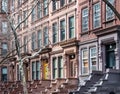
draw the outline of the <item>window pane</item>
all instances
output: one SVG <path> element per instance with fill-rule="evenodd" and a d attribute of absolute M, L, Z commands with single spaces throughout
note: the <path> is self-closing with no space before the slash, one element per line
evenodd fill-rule
<path fill-rule="evenodd" d="M 96 47 L 92 47 L 91 49 L 90 47 L 90 61 L 91 67 L 91 71 L 94 70 L 98 69 L 97 68 L 97 64 L 96 62 L 97 58 L 96 60 L 97 55 L 96 57 L 97 53 L 96 52 Z"/>
<path fill-rule="evenodd" d="M 63 78 L 63 62 L 62 57 L 58 57 L 58 76 L 59 78 Z"/>
<path fill-rule="evenodd" d="M 44 0 L 43 4 L 44 4 L 43 8 L 44 6 L 44 15 L 45 17 L 48 13 L 48 0 Z"/>
<path fill-rule="evenodd" d="M 32 34 L 32 50 L 35 50 L 36 46 L 36 36 L 35 32 L 33 33 Z"/>
<path fill-rule="evenodd" d="M 2 69 L 1 78 L 2 81 L 7 81 L 7 67 L 3 67 Z"/>
<path fill-rule="evenodd" d="M 111 9 L 111 8 L 106 5 L 106 21 L 112 19 L 113 19 L 114 15 L 114 13 Z M 107 0 L 113 5 L 114 5 L 114 0 Z"/>
<path fill-rule="evenodd" d="M 95 28 L 100 27 L 101 22 L 100 19 L 100 3 L 97 3 L 93 5 L 93 14 L 94 12 L 93 17 L 93 27 Z"/>
<path fill-rule="evenodd" d="M 40 62 L 38 61 L 36 61 L 36 78 L 37 80 L 40 79 Z"/>
<path fill-rule="evenodd" d="M 57 64 L 56 60 L 58 59 L 54 58 L 53 59 L 53 79 L 57 78 Z"/>
<path fill-rule="evenodd" d="M 74 16 L 73 16 L 69 18 L 69 38 L 73 38 L 75 33 L 74 28 Z"/>
<path fill-rule="evenodd" d="M 36 20 L 35 19 L 36 14 L 35 7 L 32 12 L 31 18 L 32 16 L 32 22 Z M 33 7 L 32 6 L 32 8 L 33 8 Z"/>
<path fill-rule="evenodd" d="M 39 29 L 38 34 L 38 48 L 41 48 L 42 44 L 42 33 Z"/>
<path fill-rule="evenodd" d="M 6 55 L 8 50 L 8 46 L 7 43 L 2 43 L 2 55 Z"/>
<path fill-rule="evenodd" d="M 32 62 L 32 79 L 35 80 L 36 78 L 36 66 L 35 62 Z"/>
<path fill-rule="evenodd" d="M 53 26 L 52 30 L 53 28 L 53 43 L 56 43 L 57 41 L 57 23 L 54 23 Z"/>
<path fill-rule="evenodd" d="M 83 49 L 82 52 L 82 74 L 87 74 L 88 72 L 89 65 L 88 62 L 88 50 L 87 49 Z"/>
<path fill-rule="evenodd" d="M 2 33 L 7 33 L 8 29 L 8 25 L 7 22 L 2 22 Z"/>
<path fill-rule="evenodd" d="M 63 21 L 60 21 L 60 38 L 61 42 L 63 40 L 65 40 L 65 20 L 61 20 Z"/>
<path fill-rule="evenodd" d="M 42 6 L 40 2 L 38 2 L 37 7 L 37 17 L 40 18 L 42 17 Z"/>
<path fill-rule="evenodd" d="M 65 4 L 65 0 L 60 0 L 60 5 L 62 8 Z"/>
<path fill-rule="evenodd" d="M 45 46 L 48 45 L 48 28 L 46 26 L 44 29 L 44 44 Z"/>
<path fill-rule="evenodd" d="M 87 31 L 88 29 L 88 23 L 89 25 L 88 18 L 88 8 L 86 8 L 82 10 L 82 31 Z"/>
<path fill-rule="evenodd" d="M 27 16 L 27 10 L 23 11 L 23 18 L 25 19 Z M 27 20 L 28 22 L 27 18 L 24 22 L 24 26 L 28 25 L 27 24 Z"/>
<path fill-rule="evenodd" d="M 27 52 L 28 49 L 27 44 L 28 44 L 27 41 L 27 36 L 25 36 L 24 39 L 24 52 Z"/>
<path fill-rule="evenodd" d="M 53 11 L 57 9 L 57 1 L 55 0 L 53 0 L 52 4 L 53 10 Z"/>
<path fill-rule="evenodd" d="M 8 0 L 2 0 L 2 12 L 6 11 L 7 13 L 8 11 Z"/>

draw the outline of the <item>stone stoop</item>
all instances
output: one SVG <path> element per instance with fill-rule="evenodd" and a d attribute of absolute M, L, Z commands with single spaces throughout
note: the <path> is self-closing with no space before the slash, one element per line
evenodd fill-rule
<path fill-rule="evenodd" d="M 120 71 L 118 70 L 109 69 L 105 72 L 107 73 L 104 73 L 104 76 L 92 87 L 88 90 L 89 94 L 110 94 L 110 92 L 114 92 L 116 94 L 120 94 Z"/>
<path fill-rule="evenodd" d="M 103 73 L 100 71 L 94 71 L 88 76 L 83 76 L 83 80 L 81 75 L 81 79 L 79 83 L 79 86 L 77 87 L 78 89 L 72 91 L 68 94 L 74 94 L 72 93 L 77 94 L 89 94 L 88 91 L 92 86 L 95 86 L 93 85 L 97 83 L 96 82 L 100 80 L 103 76 Z"/>

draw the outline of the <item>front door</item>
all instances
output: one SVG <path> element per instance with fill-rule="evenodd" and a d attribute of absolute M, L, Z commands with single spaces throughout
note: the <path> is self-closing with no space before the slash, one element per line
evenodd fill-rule
<path fill-rule="evenodd" d="M 48 61 L 47 60 L 43 60 L 43 79 L 48 79 L 49 78 L 48 75 L 49 77 L 48 72 L 49 74 L 48 65 Z"/>
<path fill-rule="evenodd" d="M 106 68 L 114 68 L 115 66 L 115 52 L 116 44 L 114 43 L 112 44 L 106 45 Z"/>

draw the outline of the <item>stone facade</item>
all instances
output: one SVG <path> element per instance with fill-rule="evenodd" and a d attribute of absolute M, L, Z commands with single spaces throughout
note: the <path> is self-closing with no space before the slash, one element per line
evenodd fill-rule
<path fill-rule="evenodd" d="M 28 90 L 29 94 L 74 94 L 72 93 L 79 94 L 110 94 L 112 93 L 119 94 L 119 89 L 120 85 L 116 83 L 119 82 L 120 57 L 119 53 L 120 49 L 119 44 L 120 46 L 120 32 L 119 34 L 120 25 L 119 27 L 120 22 L 118 19 L 108 6 L 101 0 L 48 0 L 49 2 L 48 4 L 47 0 L 39 0 L 39 2 L 33 10 L 35 4 L 35 0 L 19 0 L 17 1 L 11 0 L 10 5 L 10 15 L 15 19 L 12 19 L 12 23 L 16 26 L 24 19 L 27 17 L 33 8 L 32 14 L 17 28 L 17 32 L 19 41 L 21 48 L 20 50 L 22 58 L 33 55 L 41 49 L 41 51 L 35 57 L 24 60 L 24 67 Z M 19 70 L 19 65 L 18 58 L 13 51 L 10 58 L 0 67 L 1 79 L 1 88 L 0 93 L 7 94 L 19 94 L 23 93 L 23 88 L 21 82 L 21 78 Z M 11 41 L 9 45 L 10 51 L 15 50 L 15 41 L 12 35 L 9 40 Z M 110 0 L 111 4 L 113 4 L 119 13 L 120 7 L 119 9 L 120 0 Z M 2 17 L 1 21 L 7 21 L 5 13 L 1 12 L 0 16 Z M 4 41 L 2 33 L 0 39 Z M 116 84 L 118 88 L 114 88 Z"/>

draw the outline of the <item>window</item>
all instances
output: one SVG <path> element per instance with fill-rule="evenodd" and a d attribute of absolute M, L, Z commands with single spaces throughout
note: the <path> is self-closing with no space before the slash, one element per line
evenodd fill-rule
<path fill-rule="evenodd" d="M 15 50 L 16 46 L 15 48 L 15 41 L 14 40 L 12 41 L 11 50 Z M 12 54 L 13 56 L 15 53 L 15 51 L 13 51 Z"/>
<path fill-rule="evenodd" d="M 106 21 L 110 20 L 114 18 L 114 13 L 111 9 L 111 8 L 106 5 Z M 113 5 L 114 5 L 114 0 L 107 0 Z"/>
<path fill-rule="evenodd" d="M 23 18 L 25 19 L 27 16 L 27 10 L 23 11 Z M 24 26 L 28 25 L 27 24 L 27 20 L 28 22 L 27 18 L 24 22 Z"/>
<path fill-rule="evenodd" d="M 59 78 L 63 78 L 63 64 L 62 57 L 58 57 L 58 76 Z"/>
<path fill-rule="evenodd" d="M 60 0 L 60 7 L 63 7 L 65 4 L 65 0 Z"/>
<path fill-rule="evenodd" d="M 46 26 L 44 29 L 44 44 L 45 46 L 48 45 L 48 28 Z"/>
<path fill-rule="evenodd" d="M 32 34 L 32 50 L 35 50 L 36 46 L 36 36 L 35 32 L 33 33 Z"/>
<path fill-rule="evenodd" d="M 33 21 L 34 23 L 36 14 L 35 8 L 34 8 L 31 15 L 32 19 L 32 23 Z M 33 8 L 33 7 L 32 6 L 32 8 Z"/>
<path fill-rule="evenodd" d="M 11 11 L 13 12 L 15 8 L 15 0 L 12 0 L 11 7 Z"/>
<path fill-rule="evenodd" d="M 100 7 L 100 3 L 97 3 L 93 5 L 93 28 L 97 28 L 100 27 L 101 23 L 100 12 L 101 11 Z"/>
<path fill-rule="evenodd" d="M 7 43 L 2 43 L 2 54 L 1 52 L 2 56 L 5 56 L 6 55 L 8 51 L 8 47 Z"/>
<path fill-rule="evenodd" d="M 38 61 L 34 62 L 32 62 L 32 79 L 35 80 L 39 80 L 40 78 L 40 62 Z"/>
<path fill-rule="evenodd" d="M 22 0 L 18 0 L 18 7 L 22 4 Z"/>
<path fill-rule="evenodd" d="M 61 20 L 63 21 L 60 21 L 60 39 L 61 41 L 65 40 L 65 20 Z"/>
<path fill-rule="evenodd" d="M 52 67 L 53 71 L 53 79 L 58 78 L 63 78 L 63 60 L 61 55 L 60 57 L 56 58 L 55 56 L 52 60 L 53 64 L 52 62 L 53 65 L 53 69 Z"/>
<path fill-rule="evenodd" d="M 88 62 L 88 50 L 87 49 L 83 49 L 82 52 L 82 74 L 87 74 L 88 72 L 89 65 Z"/>
<path fill-rule="evenodd" d="M 42 44 L 42 33 L 39 29 L 37 36 L 38 34 L 38 48 L 41 48 Z"/>
<path fill-rule="evenodd" d="M 28 47 L 27 36 L 25 36 L 24 39 L 24 52 L 27 52 L 28 51 Z"/>
<path fill-rule="evenodd" d="M 2 67 L 1 72 L 1 81 L 7 81 L 7 67 Z"/>
<path fill-rule="evenodd" d="M 42 17 L 42 6 L 40 2 L 38 2 L 37 7 L 37 17 L 38 19 Z"/>
<path fill-rule="evenodd" d="M 53 23 L 53 27 L 52 25 L 53 29 L 52 27 L 53 31 L 52 29 L 53 33 L 53 43 L 56 43 L 57 41 L 57 23 Z"/>
<path fill-rule="evenodd" d="M 21 20 L 22 22 L 22 18 L 19 14 L 18 17 L 18 24 L 20 24 Z M 19 29 L 21 29 L 21 25 L 19 25 L 18 30 Z"/>
<path fill-rule="evenodd" d="M 87 31 L 88 29 L 88 23 L 89 25 L 88 17 L 89 13 L 88 15 L 88 8 L 86 8 L 82 10 L 82 31 Z"/>
<path fill-rule="evenodd" d="M 57 1 L 55 0 L 53 0 L 52 7 L 53 7 L 53 11 L 55 11 L 57 8 Z"/>
<path fill-rule="evenodd" d="M 22 79 L 20 68 L 18 63 L 17 68 L 17 79 L 18 81 Z"/>
<path fill-rule="evenodd" d="M 53 79 L 57 78 L 57 58 L 53 58 Z"/>
<path fill-rule="evenodd" d="M 69 18 L 69 38 L 73 38 L 75 36 L 74 23 L 74 16 L 70 17 Z"/>
<path fill-rule="evenodd" d="M 8 12 L 8 0 L 2 0 L 2 12 L 6 12 L 4 11 Z"/>
<path fill-rule="evenodd" d="M 48 13 L 48 0 L 44 0 L 43 3 L 44 4 L 43 6 L 44 8 L 43 7 L 44 11 L 44 15 L 45 17 Z"/>
<path fill-rule="evenodd" d="M 7 33 L 8 31 L 8 26 L 7 22 L 2 22 L 2 33 Z"/>
<path fill-rule="evenodd" d="M 96 51 L 96 47 L 92 47 L 91 49 L 90 47 L 90 69 L 92 70 L 96 70 L 97 68 L 96 59 L 97 61 L 96 56 L 97 52 Z"/>

